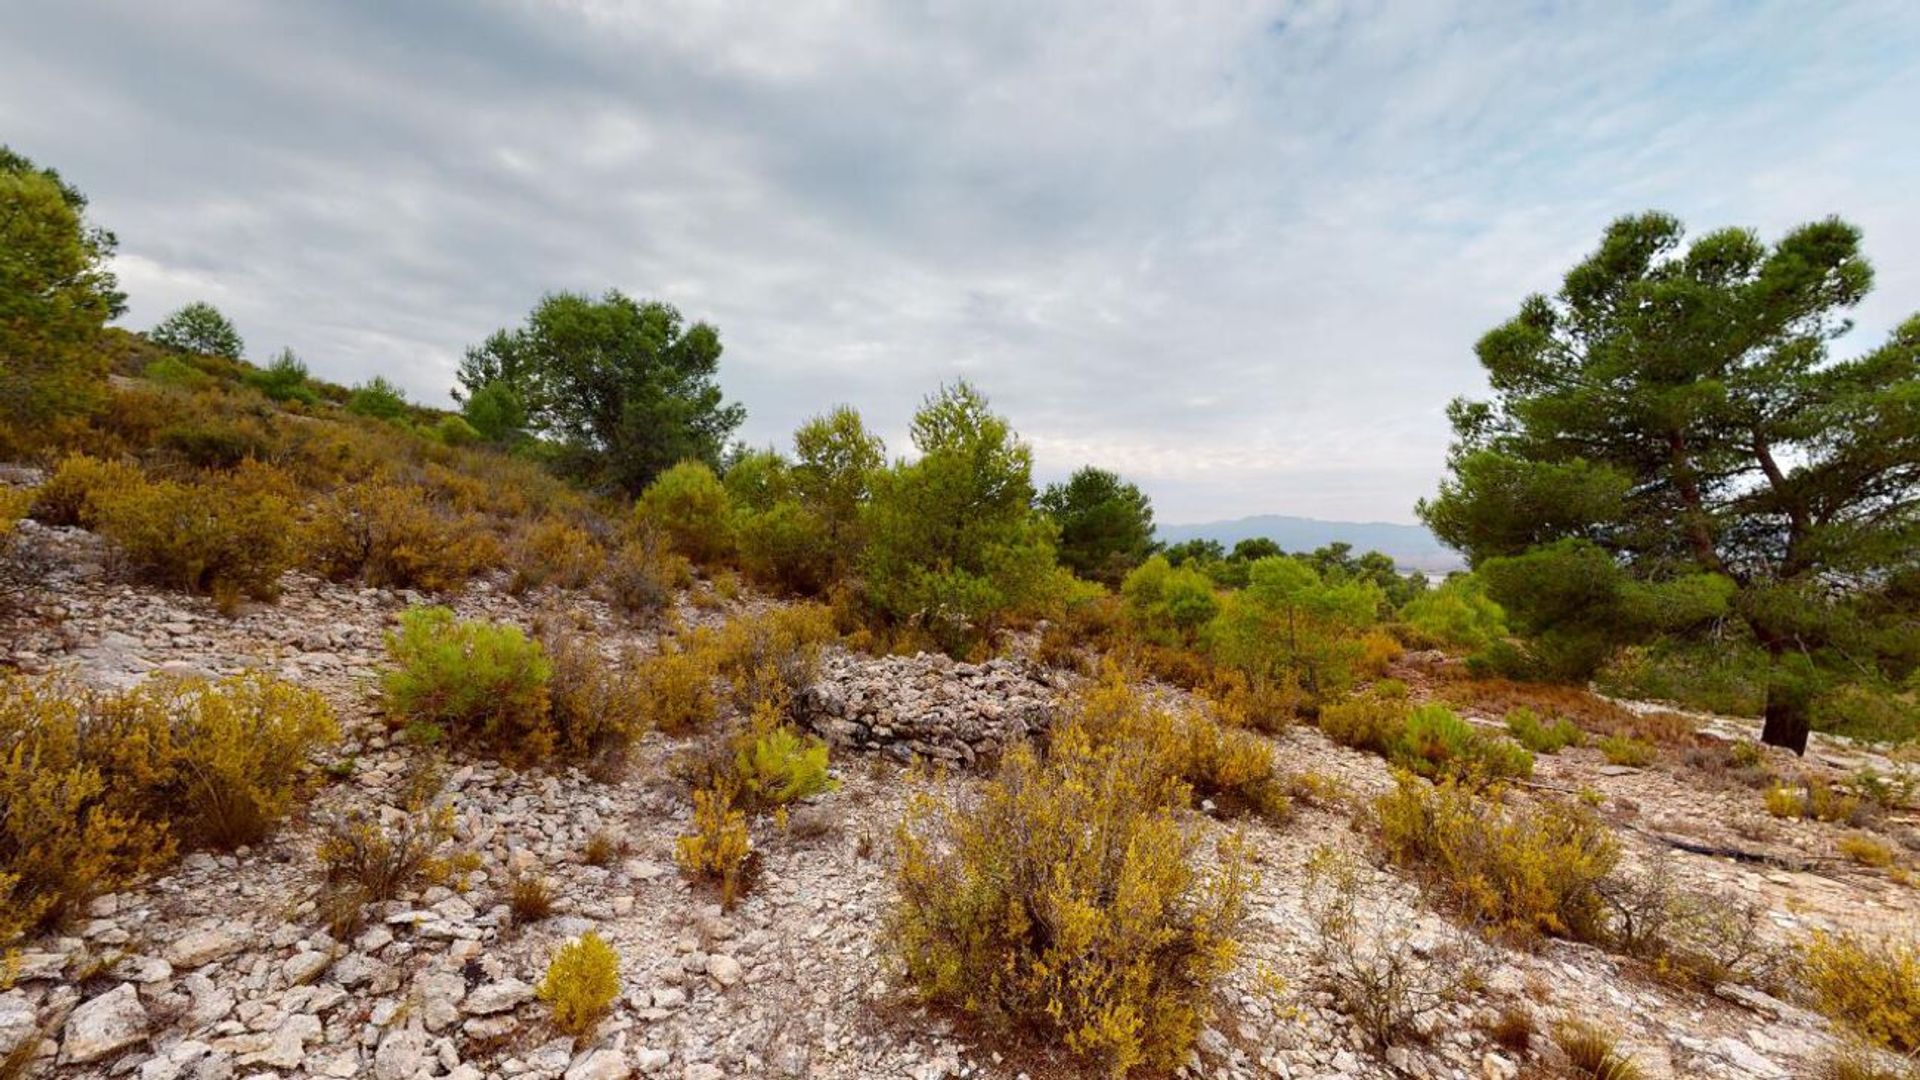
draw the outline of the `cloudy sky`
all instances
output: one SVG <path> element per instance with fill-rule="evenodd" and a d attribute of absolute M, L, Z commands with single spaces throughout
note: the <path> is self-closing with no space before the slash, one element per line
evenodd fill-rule
<path fill-rule="evenodd" d="M 145 328 L 187 299 L 208 298 L 236 319 L 256 359 L 289 344 L 321 375 L 349 383 L 383 372 L 423 401 L 443 404 L 459 352 L 554 290 L 621 290 L 668 300 L 723 332 L 723 386 L 750 410 L 745 437 L 765 445 L 829 403 L 852 402 L 902 451 L 907 417 L 927 390 L 961 375 L 985 389 L 1033 445 L 1045 478 L 1094 461 L 1137 479 L 1169 523 L 1271 512 L 1402 522 L 1439 477 L 1448 398 L 1481 389 L 1470 345 L 1530 291 L 1549 290 L 1615 215 L 1661 207 L 1700 229 L 1738 223 L 1766 233 L 1836 212 L 1863 226 L 1880 285 L 1859 313 L 1858 343 L 1876 340 L 1920 300 L 1920 6 L 1913 3 L 1196 2 L 771 3 L 647 2 L 0 2 L 0 140 L 66 174 L 93 197 L 95 218 L 119 232 L 130 327 Z"/>

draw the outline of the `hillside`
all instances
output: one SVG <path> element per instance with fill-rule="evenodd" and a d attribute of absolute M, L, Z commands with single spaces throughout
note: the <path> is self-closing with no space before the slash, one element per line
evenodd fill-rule
<path fill-rule="evenodd" d="M 1230 520 L 1190 524 L 1159 525 L 1155 537 L 1168 545 L 1194 539 L 1214 539 L 1229 548 L 1243 539 L 1271 538 L 1286 552 L 1306 552 L 1332 543 L 1347 542 L 1356 552 L 1377 551 L 1392 557 L 1399 568 L 1441 575 L 1466 568 L 1461 555 L 1445 547 L 1423 526 L 1376 522 L 1368 523 L 1333 521 L 1278 515 L 1260 515 Z"/>

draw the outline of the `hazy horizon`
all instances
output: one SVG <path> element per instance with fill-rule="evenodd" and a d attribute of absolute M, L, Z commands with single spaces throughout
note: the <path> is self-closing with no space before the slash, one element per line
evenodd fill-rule
<path fill-rule="evenodd" d="M 118 233 L 129 328 L 144 329 L 187 300 L 209 299 L 237 322 L 255 360 L 290 345 L 320 376 L 351 383 L 384 373 L 425 403 L 443 404 L 463 347 L 520 320 L 544 291 L 619 288 L 717 324 L 727 345 L 720 383 L 750 411 L 742 439 L 783 444 L 797 422 L 839 401 L 857 405 L 898 454 L 912 409 L 943 380 L 972 379 L 1033 445 L 1042 481 L 1097 463 L 1141 483 L 1163 523 L 1206 523 L 1266 514 L 1405 525 L 1442 474 L 1448 399 L 1484 389 L 1471 345 L 1532 291 L 1550 291 L 1615 216 L 1658 207 L 1695 230 L 1749 225 L 1770 242 L 1790 226 L 1836 213 L 1861 226 L 1879 280 L 1842 352 L 1876 343 L 1920 299 L 1920 216 L 1913 213 L 1920 9 L 1902 3 L 1601 5 L 1543 13 L 1536 5 L 1272 3 L 1159 7 L 979 5 L 933 11 L 853 4 L 786 6 L 745 15 L 694 4 L 532 3 L 157 6 L 83 1 L 20 7 L 0 44 L 0 141 L 59 171 L 92 197 L 92 219 Z"/>

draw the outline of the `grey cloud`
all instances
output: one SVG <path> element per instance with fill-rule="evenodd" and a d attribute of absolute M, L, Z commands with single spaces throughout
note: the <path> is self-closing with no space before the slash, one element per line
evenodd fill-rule
<path fill-rule="evenodd" d="M 1271 3 L 714 5 L 701 3 L 134 4 L 86 0 L 17 11 L 0 41 L 0 136 L 70 174 L 121 238 L 134 327 L 201 295 L 231 312 L 259 355 L 288 343 L 335 379 L 392 375 L 423 400 L 443 400 L 458 352 L 553 289 L 621 289 L 667 299 L 722 328 L 726 388 L 750 407 L 749 441 L 781 443 L 798 420 L 838 400 L 857 404 L 901 451 L 907 416 L 926 391 L 959 375 L 978 381 L 1031 439 L 1047 476 L 1096 459 L 1144 480 L 1167 521 L 1275 512 L 1403 521 L 1440 473 L 1446 399 L 1480 387 L 1471 342 L 1531 291 L 1550 289 L 1613 215 L 1660 205 L 1700 228 L 1745 223 L 1770 232 L 1835 211 L 1862 223 L 1882 278 L 1856 336 L 1870 340 L 1920 303 L 1920 225 L 1912 211 L 1920 17 L 1905 3 L 1651 5 Z"/>

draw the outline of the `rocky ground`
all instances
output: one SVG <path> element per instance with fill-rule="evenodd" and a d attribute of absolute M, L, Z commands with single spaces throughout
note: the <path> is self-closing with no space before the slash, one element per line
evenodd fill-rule
<path fill-rule="evenodd" d="M 679 876 L 671 852 L 691 809 L 667 764 L 683 745 L 654 734 L 616 780 L 458 760 L 447 780 L 459 844 L 480 857 L 471 875 L 373 910 L 364 930 L 336 941 L 315 909 L 317 842 L 328 814 L 392 802 L 416 750 L 391 743 L 375 713 L 372 687 L 387 626 L 416 597 L 289 576 L 282 600 L 223 619 L 203 601 L 126 584 L 95 537 L 23 523 L 24 541 L 45 559 L 27 607 L 0 625 L 0 659 L 31 672 L 67 668 L 90 682 L 119 686 L 159 670 L 219 674 L 258 665 L 326 693 L 349 729 L 329 787 L 265 846 L 228 855 L 192 854 L 164 875 L 99 901 L 66 935 L 29 942 L 0 1001 L 0 1050 L 38 1039 L 34 1075 L 172 1077 L 568 1077 L 996 1077 L 1077 1075 L 1067 1064 L 987 1040 L 910 1004 L 890 981 L 882 940 L 890 832 L 915 784 L 962 790 L 978 781 L 967 770 L 1045 723 L 1069 677 L 1015 659 L 963 666 L 934 657 L 877 659 L 832 652 L 803 704 L 810 722 L 834 741 L 839 789 L 797 812 L 787 826 L 755 825 L 761 867 L 751 893 L 729 914 Z M 1619 1035 L 1651 1077 L 1808 1077 L 1833 1037 L 1822 1019 L 1760 993 L 1728 986 L 1711 995 L 1673 989 L 1602 949 L 1554 941 L 1532 951 L 1474 946 L 1488 973 L 1466 998 L 1421 1017 L 1419 1038 L 1379 1055 L 1327 992 L 1302 883 L 1306 861 L 1320 847 L 1368 855 L 1342 797 L 1302 804 L 1286 823 L 1204 823 L 1204 829 L 1245 828 L 1261 871 L 1246 953 L 1189 1071 L 1206 1077 L 1517 1077 L 1529 1062 L 1487 1033 L 1502 1009 L 1526 1007 L 1545 1029 L 1560 1015 L 1592 1021 Z M 1765 902 L 1778 942 L 1816 927 L 1916 930 L 1914 889 L 1834 855 L 1843 827 L 1768 818 L 1755 789 L 1702 780 L 1674 761 L 1641 770 L 1608 765 L 1595 749 L 1540 758 L 1538 786 L 1594 793 L 1637 861 L 1670 855 L 1682 881 Z M 531 989 L 558 943 L 593 928 L 621 954 L 622 1000 L 595 1039 L 579 1044 L 553 1034 Z M 462 613 L 529 624 L 556 603 L 611 641 L 650 646 L 655 632 L 630 626 L 586 597 L 516 596 L 484 582 L 451 602 Z M 1393 874 L 1369 871 L 1378 933 L 1422 956 L 1443 956 L 1462 936 Z M 1296 727 L 1273 740 L 1289 771 L 1319 773 L 1358 798 L 1392 786 L 1386 764 Z M 558 895 L 551 918 L 516 927 L 503 898 L 512 874 L 546 876 Z M 1675 837 L 1770 856 L 1750 862 L 1671 849 Z M 1812 757 L 1842 771 L 1863 760 L 1853 748 L 1823 740 Z M 590 866 L 583 851 L 599 832 L 620 842 L 610 863 Z M 729 614 L 682 603 L 681 618 L 693 623 Z M 953 769 L 910 769 L 913 756 L 937 758 Z M 1716 719 L 1708 734 L 1750 735 Z"/>

